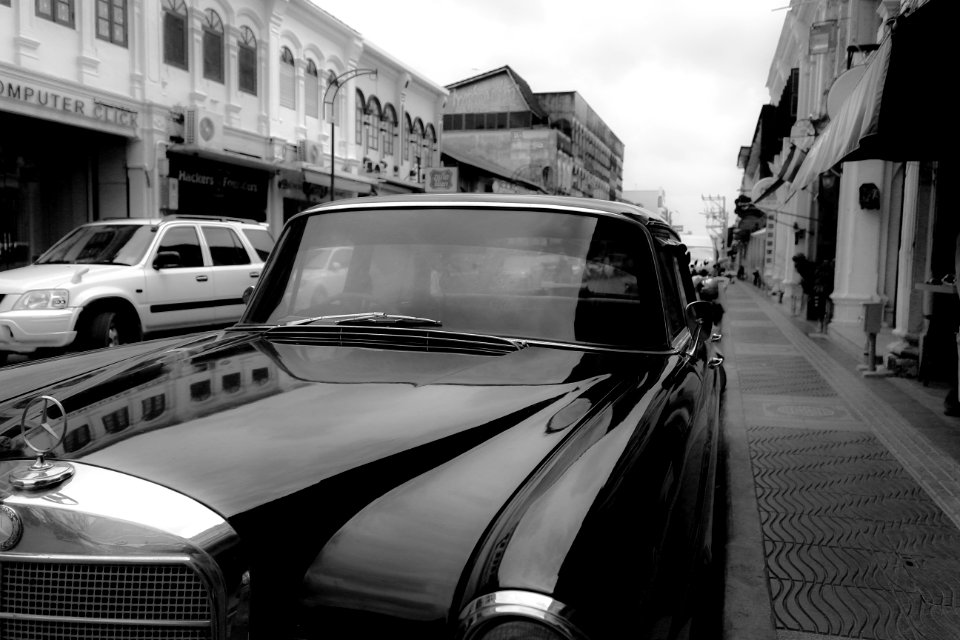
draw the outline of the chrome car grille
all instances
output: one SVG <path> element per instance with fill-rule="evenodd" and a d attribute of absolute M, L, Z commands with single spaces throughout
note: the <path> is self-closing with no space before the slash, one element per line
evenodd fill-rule
<path fill-rule="evenodd" d="M 213 640 L 213 604 L 204 580 L 187 564 L 119 563 L 41 561 L 22 561 L 5 558 L 0 563 L 0 637 L 4 640 L 37 640 L 79 638 L 122 640 L 184 639 Z"/>

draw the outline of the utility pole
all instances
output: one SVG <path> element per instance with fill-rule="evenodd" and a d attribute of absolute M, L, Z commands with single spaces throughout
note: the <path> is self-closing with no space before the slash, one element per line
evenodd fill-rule
<path fill-rule="evenodd" d="M 705 209 L 702 213 L 706 218 L 706 230 L 713 240 L 717 255 L 718 262 L 726 257 L 726 241 L 728 221 L 726 206 L 726 197 L 718 195 L 714 196 L 700 196 L 704 202 Z"/>

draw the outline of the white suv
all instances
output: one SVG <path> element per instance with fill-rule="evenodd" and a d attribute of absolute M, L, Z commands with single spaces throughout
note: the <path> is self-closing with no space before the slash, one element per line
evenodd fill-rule
<path fill-rule="evenodd" d="M 258 279 L 274 241 L 265 225 L 234 218 L 194 216 L 170 216 L 159 219 L 116 219 L 85 224 L 71 231 L 29 266 L 0 272 L 0 364 L 10 352 L 28 354 L 42 348 L 78 347 L 82 349 L 106 347 L 139 340 L 148 333 L 178 329 L 230 324 L 238 320 L 244 307 L 243 292 Z"/>

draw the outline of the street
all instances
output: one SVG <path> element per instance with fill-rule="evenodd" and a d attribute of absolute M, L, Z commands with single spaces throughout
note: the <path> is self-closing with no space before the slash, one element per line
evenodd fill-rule
<path fill-rule="evenodd" d="M 743 280 L 727 286 L 722 299 L 726 309 L 720 346 L 728 375 L 725 417 L 728 516 L 727 525 L 724 637 L 736 640 L 847 637 L 887 639 L 924 638 L 943 640 L 960 637 L 960 498 L 960 420 L 942 415 L 944 389 L 923 387 L 918 381 L 904 378 L 866 378 L 856 369 L 862 359 L 855 346 L 829 331 L 825 336 L 816 333 L 816 325 L 790 315 L 790 307 Z"/>

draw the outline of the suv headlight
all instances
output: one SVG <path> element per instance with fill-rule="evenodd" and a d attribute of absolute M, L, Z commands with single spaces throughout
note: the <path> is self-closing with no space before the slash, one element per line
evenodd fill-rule
<path fill-rule="evenodd" d="M 35 290 L 24 293 L 13 306 L 13 310 L 63 309 L 67 307 L 69 300 L 69 292 L 64 289 L 48 289 L 44 290 Z"/>

